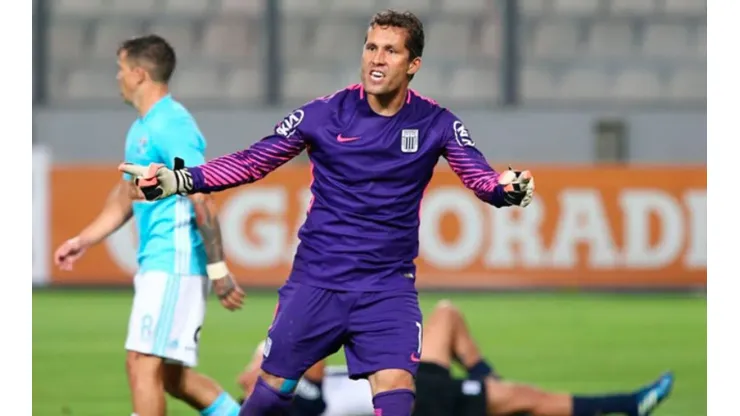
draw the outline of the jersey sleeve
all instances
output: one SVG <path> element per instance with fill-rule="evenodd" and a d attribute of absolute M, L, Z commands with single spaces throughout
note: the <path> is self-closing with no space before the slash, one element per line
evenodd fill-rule
<path fill-rule="evenodd" d="M 473 191 L 480 200 L 496 207 L 501 207 L 510 205 L 505 201 L 503 187 L 498 185 L 499 174 L 490 166 L 485 157 L 477 148 L 468 130 L 459 119 L 452 117 L 445 121 L 443 137 L 443 148 L 442 155 L 447 160 L 450 167 L 461 180 L 465 187 Z"/>
<path fill-rule="evenodd" d="M 187 169 L 193 177 L 193 192 L 207 193 L 219 191 L 260 180 L 276 169 L 300 154 L 307 146 L 307 137 L 304 119 L 308 116 L 316 117 L 311 108 L 305 106 L 294 111 L 274 127 L 274 132 L 244 150 L 216 158 L 198 166 Z"/>

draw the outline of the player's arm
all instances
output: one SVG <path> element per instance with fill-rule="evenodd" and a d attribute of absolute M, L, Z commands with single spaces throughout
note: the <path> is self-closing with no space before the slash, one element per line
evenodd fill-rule
<path fill-rule="evenodd" d="M 74 262 L 82 256 L 87 248 L 100 242 L 124 225 L 133 216 L 132 200 L 137 198 L 139 190 L 131 181 L 121 180 L 110 192 L 101 211 L 96 218 L 75 237 L 62 244 L 56 251 L 54 256 L 56 265 L 64 270 L 71 270 Z"/>
<path fill-rule="evenodd" d="M 291 136 L 287 137 L 280 134 L 273 134 L 262 139 L 245 150 L 213 159 L 202 165 L 187 169 L 192 177 L 192 192 L 215 192 L 260 180 L 284 164 L 297 156 L 305 149 L 306 145 L 299 132 L 295 132 Z"/>
<path fill-rule="evenodd" d="M 207 274 L 222 305 L 229 310 L 241 309 L 244 293 L 228 270 L 224 258 L 223 247 L 219 222 L 214 202 L 210 196 L 203 194 L 193 194 L 188 197 L 193 205 L 196 223 L 202 239 L 207 258 Z M 150 132 L 153 139 L 154 147 L 160 160 L 168 164 L 169 168 L 174 169 L 183 168 L 175 165 L 189 163 L 195 165 L 204 163 L 204 156 L 206 144 L 192 120 L 183 120 L 179 122 L 174 122 L 156 131 Z M 175 158 L 181 162 L 175 163 Z"/>
<path fill-rule="evenodd" d="M 534 185 L 534 179 L 529 171 L 517 172 L 509 170 L 499 173 L 490 166 L 485 157 L 476 147 L 468 131 L 459 120 L 455 120 L 449 127 L 445 126 L 443 155 L 452 169 L 467 188 L 474 192 L 479 199 L 496 207 L 503 207 L 515 205 L 525 207 L 531 202 Z"/>
<path fill-rule="evenodd" d="M 100 213 L 87 227 L 83 229 L 79 235 L 82 244 L 86 246 L 90 246 L 98 243 L 106 238 L 126 223 L 133 215 L 132 199 L 139 191 L 131 181 L 121 180 L 111 191 Z"/>
<path fill-rule="evenodd" d="M 238 309 L 242 306 L 244 294 L 231 275 L 226 266 L 219 222 L 214 203 L 211 196 L 204 194 L 194 194 L 189 197 L 193 204 L 197 225 L 202 238 L 207 258 L 207 273 L 213 284 L 214 291 L 224 307 L 230 310 Z"/>
<path fill-rule="evenodd" d="M 257 181 L 300 154 L 305 149 L 307 144 L 304 135 L 297 125 L 303 118 L 303 112 L 301 108 L 301 118 L 290 119 L 298 112 L 296 112 L 277 125 L 273 134 L 265 137 L 247 149 L 213 159 L 204 164 L 196 165 L 186 164 L 187 168 L 170 170 L 161 165 L 151 165 L 147 167 L 122 163 L 120 169 L 138 177 L 138 184 L 148 200 L 156 200 L 175 194 L 187 195 L 188 194 L 216 192 Z"/>

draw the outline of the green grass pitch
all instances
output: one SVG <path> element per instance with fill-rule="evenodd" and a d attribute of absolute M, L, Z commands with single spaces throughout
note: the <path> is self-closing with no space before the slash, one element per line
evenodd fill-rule
<path fill-rule="evenodd" d="M 585 393 L 631 389 L 650 381 L 668 367 L 676 371 L 677 383 L 671 398 L 656 412 L 657 416 L 706 416 L 706 298 L 684 295 L 502 294 L 453 294 L 421 293 L 422 308 L 426 314 L 440 298 L 451 298 L 465 313 L 472 331 L 488 358 L 505 377 L 540 385 L 547 388 Z M 125 378 L 123 345 L 131 300 L 130 291 L 35 291 L 33 295 L 33 414 L 40 416 L 68 415 L 73 416 L 130 415 L 129 395 Z M 201 338 L 200 370 L 214 377 L 235 396 L 240 395 L 234 379 L 250 357 L 256 344 L 263 339 L 274 308 L 275 294 L 270 292 L 250 293 L 244 310 L 233 314 L 225 311 L 212 298 Z M 193 415 L 197 413 L 170 399 L 168 415 Z M 330 359 L 336 364 L 344 359 L 340 353 Z"/>

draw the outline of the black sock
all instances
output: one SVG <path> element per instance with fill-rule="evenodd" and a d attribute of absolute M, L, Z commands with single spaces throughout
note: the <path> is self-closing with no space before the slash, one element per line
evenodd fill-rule
<path fill-rule="evenodd" d="M 620 413 L 630 415 L 637 415 L 637 397 L 633 394 L 615 394 L 613 395 L 591 396 L 573 396 L 573 416 L 594 416 L 615 413 Z"/>
<path fill-rule="evenodd" d="M 485 360 L 486 359 L 482 359 L 467 369 L 468 374 L 469 378 L 474 379 L 483 379 L 489 375 L 494 374 L 493 369 Z"/>
<path fill-rule="evenodd" d="M 312 416 L 320 416 L 325 410 L 327 406 L 323 398 L 322 385 L 321 381 L 315 382 L 304 378 L 300 380 L 296 388 L 292 407 L 289 415 Z"/>

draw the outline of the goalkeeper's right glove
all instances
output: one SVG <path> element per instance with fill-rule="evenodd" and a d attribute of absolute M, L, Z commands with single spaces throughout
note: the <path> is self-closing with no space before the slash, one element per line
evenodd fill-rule
<path fill-rule="evenodd" d="M 175 158 L 174 163 L 174 169 L 171 170 L 162 164 L 151 164 L 148 166 L 137 165 L 129 163 L 124 163 L 119 166 L 119 170 L 133 176 L 136 184 L 141 190 L 146 200 L 151 201 L 159 200 L 175 194 L 186 195 L 192 192 L 193 186 L 192 176 L 184 166 L 184 160 L 180 158 Z"/>

